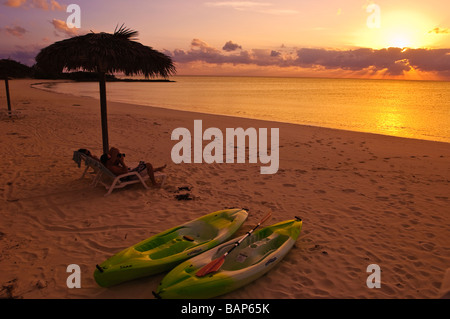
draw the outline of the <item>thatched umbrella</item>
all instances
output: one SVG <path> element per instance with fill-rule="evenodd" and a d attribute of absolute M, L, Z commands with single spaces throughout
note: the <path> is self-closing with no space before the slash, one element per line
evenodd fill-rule
<path fill-rule="evenodd" d="M 20 78 L 27 77 L 31 75 L 31 68 L 23 64 L 13 60 L 9 59 L 0 59 L 0 78 L 4 79 L 5 83 L 7 103 L 8 111 L 11 112 L 11 104 L 9 88 L 9 77 Z"/>
<path fill-rule="evenodd" d="M 143 74 L 146 78 L 160 76 L 166 78 L 176 72 L 175 67 L 170 57 L 149 47 L 134 41 L 138 33 L 123 26 L 115 30 L 113 34 L 107 33 L 90 33 L 57 42 L 41 50 L 36 58 L 37 67 L 49 72 L 60 73 L 64 70 L 83 70 L 91 72 L 98 72 L 99 76 L 102 132 L 103 142 L 103 152 L 107 153 L 109 149 L 108 140 L 105 73 L 123 72 L 126 76 Z"/>

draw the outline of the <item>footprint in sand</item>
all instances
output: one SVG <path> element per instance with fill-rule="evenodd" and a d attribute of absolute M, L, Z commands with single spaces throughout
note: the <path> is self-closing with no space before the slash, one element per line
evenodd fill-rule
<path fill-rule="evenodd" d="M 296 184 L 289 184 L 287 183 L 282 185 L 285 187 L 291 187 L 295 188 L 296 186 Z"/>
<path fill-rule="evenodd" d="M 423 242 L 425 243 L 420 243 L 423 250 L 430 251 L 431 251 L 435 248 L 435 244 L 434 244 L 430 242 Z"/>
<path fill-rule="evenodd" d="M 21 253 L 17 253 L 16 256 L 18 259 L 25 263 L 29 263 L 34 261 L 38 259 L 38 255 L 34 253 L 28 252 L 19 252 Z"/>
<path fill-rule="evenodd" d="M 15 298 L 14 293 L 14 291 L 17 286 L 17 278 L 15 278 L 1 285 L 0 290 L 0 298 L 3 299 L 13 299 Z"/>
<path fill-rule="evenodd" d="M 425 233 L 425 236 L 430 239 L 434 238 L 435 236 L 435 234 L 431 233 Z"/>

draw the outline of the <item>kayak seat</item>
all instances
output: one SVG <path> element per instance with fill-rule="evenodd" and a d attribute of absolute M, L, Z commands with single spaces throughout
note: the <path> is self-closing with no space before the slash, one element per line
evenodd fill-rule
<path fill-rule="evenodd" d="M 181 237 L 186 236 L 193 238 L 197 243 L 203 243 L 211 240 L 217 236 L 219 231 L 215 226 L 209 223 L 202 221 L 197 221 L 188 226 L 181 229 L 178 232 Z"/>

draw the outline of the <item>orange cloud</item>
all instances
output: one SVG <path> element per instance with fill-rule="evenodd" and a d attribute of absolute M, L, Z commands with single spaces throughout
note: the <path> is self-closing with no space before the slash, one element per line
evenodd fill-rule
<path fill-rule="evenodd" d="M 9 0 L 5 2 L 4 5 L 11 7 L 19 7 L 23 5 L 28 1 L 26 0 Z"/>
<path fill-rule="evenodd" d="M 13 36 L 19 37 L 20 38 L 28 31 L 22 27 L 16 25 L 12 27 L 6 26 L 4 30 L 9 34 Z"/>
<path fill-rule="evenodd" d="M 78 35 L 79 29 L 75 28 L 70 28 L 68 27 L 66 22 L 61 20 L 55 19 L 54 18 L 51 22 L 55 29 L 55 35 L 60 36 L 62 32 L 62 34 L 72 37 Z"/>
<path fill-rule="evenodd" d="M 342 72 L 350 74 L 365 73 L 374 75 L 379 74 L 392 77 L 399 77 L 404 76 L 410 72 L 421 72 L 432 73 L 442 77 L 448 78 L 450 74 L 450 49 L 413 49 L 391 48 L 378 50 L 366 48 L 350 50 L 340 50 L 301 48 L 294 49 L 282 48 L 277 50 L 257 49 L 228 52 L 220 50 L 199 39 L 194 39 L 191 43 L 191 50 L 176 49 L 172 52 L 168 51 L 164 52 L 172 57 L 176 63 L 186 65 L 194 63 L 196 66 L 209 64 L 217 67 L 226 65 L 233 66 L 237 69 L 246 69 L 250 66 L 284 69 L 298 69 L 325 72 Z"/>
<path fill-rule="evenodd" d="M 437 27 L 433 29 L 428 32 L 428 33 L 445 34 L 450 34 L 450 29 L 446 28 L 443 28 Z"/>
<path fill-rule="evenodd" d="M 33 8 L 40 9 L 48 11 L 48 10 L 57 11 L 65 11 L 67 6 L 59 3 L 55 0 L 49 0 L 51 1 L 43 0 L 8 0 L 3 4 L 10 7 L 20 8 L 18 7 L 29 8 Z"/>
<path fill-rule="evenodd" d="M 66 5 L 62 5 L 57 2 L 58 1 L 52 0 L 51 1 L 51 6 L 52 10 L 61 11 L 66 11 L 67 7 Z"/>

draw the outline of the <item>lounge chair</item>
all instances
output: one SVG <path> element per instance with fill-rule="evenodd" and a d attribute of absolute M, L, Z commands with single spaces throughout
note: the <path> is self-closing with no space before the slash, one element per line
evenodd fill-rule
<path fill-rule="evenodd" d="M 95 181 L 96 176 L 99 172 L 99 164 L 103 165 L 99 162 L 88 156 L 84 153 L 78 151 L 74 151 L 73 155 L 73 159 L 77 164 L 80 169 L 81 166 L 83 162 L 85 164 L 85 168 L 80 178 L 81 179 L 83 179 L 90 168 L 93 170 L 90 173 L 92 180 L 91 185 L 93 185 Z"/>
<path fill-rule="evenodd" d="M 141 183 L 146 189 L 150 189 L 144 181 L 150 178 L 147 175 L 145 178 L 138 173 L 133 171 L 128 173 L 117 176 L 115 175 L 100 162 L 90 157 L 83 153 L 74 150 L 73 160 L 77 163 L 78 167 L 81 167 L 81 163 L 84 162 L 86 167 L 81 177 L 83 179 L 85 175 L 89 168 L 93 169 L 92 173 L 93 177 L 91 184 L 92 187 L 96 187 L 99 183 L 103 185 L 108 191 L 104 196 L 110 195 L 113 190 L 121 188 L 131 184 Z M 163 173 L 159 172 L 154 173 L 155 178 L 161 179 L 161 188 L 164 184 L 167 176 Z M 136 176 L 136 178 L 130 179 L 131 178 L 124 179 L 130 176 Z"/>

